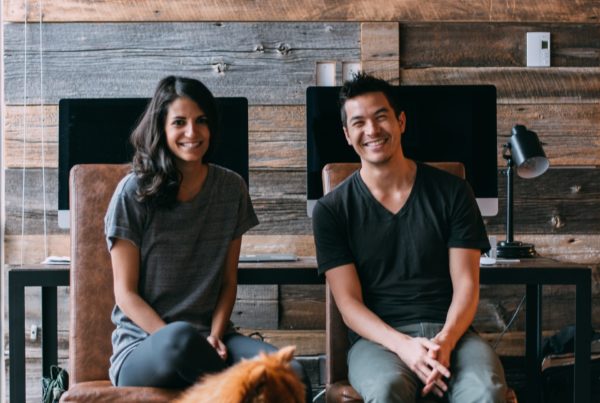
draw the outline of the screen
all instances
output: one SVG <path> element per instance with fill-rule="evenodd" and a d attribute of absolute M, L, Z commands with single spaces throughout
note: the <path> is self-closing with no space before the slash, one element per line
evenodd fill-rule
<path fill-rule="evenodd" d="M 60 99 L 59 104 L 59 129 L 58 210 L 58 223 L 60 228 L 69 228 L 69 172 L 73 165 L 97 163 L 126 163 L 132 161 L 133 149 L 129 141 L 130 134 L 136 126 L 150 99 L 146 98 L 107 98 L 105 99 Z M 220 119 L 220 136 L 209 161 L 230 169 L 241 175 L 248 185 L 248 105 L 246 97 L 228 97 L 226 98 L 216 98 Z"/>
<path fill-rule="evenodd" d="M 402 145 L 405 156 L 417 161 L 428 162 L 458 161 L 464 163 L 467 180 L 473 188 L 482 216 L 495 216 L 498 210 L 497 167 L 497 145 L 496 88 L 491 85 L 462 86 L 394 86 L 398 103 L 406 115 L 406 130 L 402 137 Z M 322 188 L 321 171 L 326 164 L 332 162 L 360 162 L 359 157 L 347 143 L 342 128 L 338 98 L 340 87 L 308 87 L 306 105 L 307 117 L 307 210 L 310 217 L 316 200 L 323 195 Z"/>

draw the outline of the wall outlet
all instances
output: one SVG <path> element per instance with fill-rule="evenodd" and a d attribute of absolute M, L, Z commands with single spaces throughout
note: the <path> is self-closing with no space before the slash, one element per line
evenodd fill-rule
<path fill-rule="evenodd" d="M 34 324 L 32 324 L 30 328 L 30 340 L 33 342 L 37 341 L 39 333 L 39 329 L 40 330 L 38 326 Z"/>
<path fill-rule="evenodd" d="M 527 32 L 527 53 L 526 58 L 528 67 L 550 67 L 550 32 Z"/>

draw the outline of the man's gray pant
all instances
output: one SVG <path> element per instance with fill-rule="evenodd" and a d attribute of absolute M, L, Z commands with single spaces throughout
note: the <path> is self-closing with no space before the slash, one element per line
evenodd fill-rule
<path fill-rule="evenodd" d="M 413 372 L 401 361 L 397 355 L 378 344 L 361 338 L 351 348 L 348 354 L 349 381 L 367 403 L 410 403 L 418 401 L 423 384 Z M 469 403 L 504 402 L 507 388 L 503 369 L 498 357 L 488 343 L 472 331 L 467 331 L 459 341 L 451 356 L 450 377 L 446 397 L 449 403 Z M 413 337 L 433 338 L 442 328 L 444 324 L 434 323 L 419 323 L 395 328 L 399 331 Z M 436 401 L 431 393 L 429 399 Z"/>

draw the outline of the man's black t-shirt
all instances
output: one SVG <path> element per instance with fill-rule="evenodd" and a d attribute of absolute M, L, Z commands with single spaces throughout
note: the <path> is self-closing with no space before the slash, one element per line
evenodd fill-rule
<path fill-rule="evenodd" d="M 383 320 L 392 326 L 398 326 L 420 322 L 444 322 L 452 297 L 452 286 L 449 271 L 449 248 L 489 249 L 489 244 L 485 228 L 471 189 L 466 181 L 447 172 L 418 163 L 414 186 L 405 204 L 399 212 L 393 214 L 377 201 L 370 192 L 357 171 L 331 192 L 319 200 L 313 212 L 313 227 L 320 275 L 332 268 L 351 263 L 355 265 L 361 284 L 365 305 Z"/>

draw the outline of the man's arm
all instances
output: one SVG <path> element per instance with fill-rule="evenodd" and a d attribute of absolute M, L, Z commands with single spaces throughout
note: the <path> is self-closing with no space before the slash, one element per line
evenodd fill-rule
<path fill-rule="evenodd" d="M 441 390 L 447 390 L 447 386 L 438 375 L 451 376 L 448 368 L 440 363 L 428 351 L 437 351 L 440 346 L 425 338 L 414 338 L 399 332 L 387 324 L 364 305 L 360 282 L 354 264 L 349 264 L 330 269 L 325 273 L 337 306 L 346 325 L 362 337 L 382 345 L 399 356 L 402 361 L 426 384 L 435 384 L 440 389 L 434 389 L 435 393 L 441 396 Z"/>
<path fill-rule="evenodd" d="M 449 257 L 450 274 L 453 287 L 453 295 L 443 328 L 432 340 L 439 346 L 438 350 L 431 350 L 430 355 L 438 360 L 443 365 L 449 368 L 451 354 L 456 344 L 471 324 L 474 318 L 479 300 L 479 263 L 480 251 L 473 249 L 449 248 Z M 432 390 L 434 385 L 430 383 L 423 388 L 425 394 Z M 440 373 L 434 375 L 439 378 Z"/>

